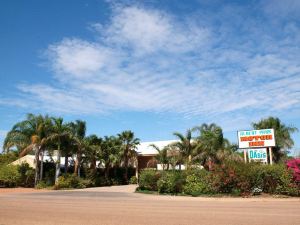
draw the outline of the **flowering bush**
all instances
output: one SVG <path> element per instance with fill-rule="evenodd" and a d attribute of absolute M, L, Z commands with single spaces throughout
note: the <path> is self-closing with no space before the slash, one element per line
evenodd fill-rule
<path fill-rule="evenodd" d="M 300 182 L 300 158 L 296 159 L 292 159 L 287 161 L 286 164 L 289 170 L 290 168 L 293 172 L 293 176 L 296 182 Z"/>

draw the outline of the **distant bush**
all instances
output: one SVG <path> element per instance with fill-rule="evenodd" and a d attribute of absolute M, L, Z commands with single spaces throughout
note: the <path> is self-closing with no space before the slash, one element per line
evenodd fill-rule
<path fill-rule="evenodd" d="M 39 189 L 43 189 L 49 187 L 49 185 L 46 185 L 48 184 L 44 181 L 39 181 L 35 188 Z"/>
<path fill-rule="evenodd" d="M 187 175 L 186 180 L 186 182 L 183 188 L 184 193 L 187 194 L 194 196 L 197 196 L 205 194 L 211 194 L 215 193 L 215 192 L 210 182 L 209 177 L 209 172 L 205 170 L 201 169 L 203 170 L 195 170 L 191 171 L 189 175 Z"/>
<path fill-rule="evenodd" d="M 159 194 L 160 193 L 170 193 L 175 194 L 180 193 L 183 191 L 183 187 L 185 182 L 185 178 L 186 178 L 184 173 L 179 171 L 164 171 L 161 176 L 157 182 L 157 186 Z"/>
<path fill-rule="evenodd" d="M 87 181 L 73 174 L 72 175 L 66 174 L 68 175 L 61 176 L 58 178 L 58 182 L 55 186 L 54 188 L 57 189 L 64 189 L 75 188 L 82 189 L 80 188 L 85 188 L 89 185 L 89 181 Z"/>
<path fill-rule="evenodd" d="M 20 175 L 20 180 L 19 185 L 25 187 L 33 187 L 34 185 L 35 171 L 34 169 L 30 167 L 28 163 L 23 163 L 20 165 L 16 167 L 18 167 L 18 171 Z"/>
<path fill-rule="evenodd" d="M 0 167 L 0 186 L 7 187 L 15 187 L 19 185 L 21 178 L 21 176 L 18 170 L 18 166 L 12 165 L 8 165 Z"/>
<path fill-rule="evenodd" d="M 160 172 L 153 170 L 143 170 L 140 175 L 139 182 L 138 181 L 139 187 L 139 189 L 143 190 L 156 191 L 158 190 L 157 186 L 157 182 L 161 176 Z"/>
<path fill-rule="evenodd" d="M 137 177 L 136 176 L 132 176 L 129 181 L 130 184 L 137 184 Z"/>

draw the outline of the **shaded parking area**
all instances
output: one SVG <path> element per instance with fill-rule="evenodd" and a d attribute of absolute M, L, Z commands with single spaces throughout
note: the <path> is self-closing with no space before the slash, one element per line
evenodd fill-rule
<path fill-rule="evenodd" d="M 300 198 L 294 198 L 279 199 L 273 198 L 250 198 L 246 199 L 240 198 L 201 198 L 173 196 L 163 196 L 134 193 L 135 187 L 134 185 L 123 186 L 92 188 L 80 190 L 23 192 L 24 193 L 13 192 L 0 194 L 0 225 L 21 224 L 59 224 L 108 224 L 159 224 L 163 225 L 174 224 L 205 224 L 212 225 L 216 224 L 233 225 L 263 224 L 267 225 L 284 224 L 298 225 L 300 220 Z"/>

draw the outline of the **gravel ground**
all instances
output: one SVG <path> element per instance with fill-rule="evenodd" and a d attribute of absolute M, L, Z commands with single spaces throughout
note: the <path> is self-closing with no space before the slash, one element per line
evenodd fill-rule
<path fill-rule="evenodd" d="M 111 224 L 121 225 L 125 224 L 132 225 L 139 225 L 154 224 L 165 225 L 174 224 L 187 225 L 191 224 L 222 225 L 251 225 L 255 224 L 272 225 L 300 225 L 300 198 L 294 198 L 212 198 L 173 196 L 162 196 L 133 193 L 136 186 L 132 185 L 121 186 L 94 188 L 79 190 L 57 191 L 37 191 L 33 189 L 27 191 L 19 189 L 21 191 L 0 192 L 0 225 L 23 224 L 33 225 L 38 224 L 43 224 L 48 225 L 53 224 L 57 225 L 70 224 L 75 225 L 95 224 L 113 225 Z"/>

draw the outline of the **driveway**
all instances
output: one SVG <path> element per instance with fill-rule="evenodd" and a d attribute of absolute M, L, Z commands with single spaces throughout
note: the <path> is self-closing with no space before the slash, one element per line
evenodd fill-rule
<path fill-rule="evenodd" d="M 224 225 L 251 225 L 255 224 L 274 225 L 286 225 L 284 224 L 296 225 L 300 224 L 300 198 L 287 198 L 283 199 L 269 198 L 206 198 L 199 197 L 195 198 L 191 197 L 150 195 L 134 193 L 136 185 L 128 185 L 126 186 L 120 186 L 93 188 L 79 190 L 57 191 L 35 191 L 19 193 L 17 192 L 8 192 L 0 194 L 0 225 L 23 224 L 33 225 L 38 224 L 51 224 L 60 225 L 64 224 L 81 225 L 89 224 L 120 225 L 126 224 L 131 225 L 157 224 L 162 225 L 176 224 L 187 225 L 191 224 Z"/>

